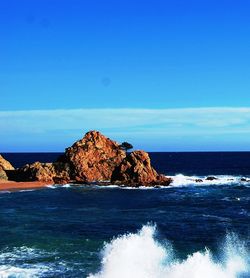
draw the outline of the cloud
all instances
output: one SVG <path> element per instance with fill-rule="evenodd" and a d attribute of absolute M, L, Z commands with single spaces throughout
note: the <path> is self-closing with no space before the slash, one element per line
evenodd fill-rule
<path fill-rule="evenodd" d="M 13 129 L 13 131 L 20 130 L 33 132 L 60 129 L 94 129 L 98 128 L 111 129 L 118 129 L 145 128 L 156 129 L 190 127 L 219 129 L 222 133 L 224 128 L 236 128 L 240 126 L 250 127 L 250 108 L 210 107 L 212 108 L 191 108 L 169 109 L 86 109 L 52 110 L 9 111 L 0 111 L 0 127 L 4 130 L 9 130 Z"/>
<path fill-rule="evenodd" d="M 89 130 L 97 129 L 115 138 L 136 138 L 147 141 L 155 137 L 163 139 L 168 137 L 175 138 L 183 136 L 226 136 L 230 134 L 250 134 L 250 108 L 241 107 L 237 108 L 231 107 L 212 107 L 208 108 L 190 108 L 168 109 L 101 109 L 41 110 L 19 111 L 0 111 L 0 128 L 3 134 L 2 138 L 6 140 L 18 134 L 24 142 L 26 137 L 28 142 L 32 138 L 43 138 L 43 142 L 47 142 L 55 140 L 55 135 L 60 135 L 60 139 L 56 139 L 63 142 L 63 136 L 72 140 L 77 139 L 72 137 L 81 135 Z"/>

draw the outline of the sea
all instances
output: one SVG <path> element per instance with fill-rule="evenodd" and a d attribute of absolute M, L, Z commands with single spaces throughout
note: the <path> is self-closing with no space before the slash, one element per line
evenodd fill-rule
<path fill-rule="evenodd" d="M 156 170 L 173 178 L 172 186 L 159 188 L 120 188 L 116 186 L 97 186 L 77 185 L 51 186 L 41 189 L 0 193 L 0 278 L 12 277 L 52 277 L 125 278 L 250 278 L 250 152 L 195 152 L 177 153 L 165 152 L 163 153 L 150 153 L 151 161 Z M 56 160 L 60 153 L 7 153 L 2 155 L 16 167 L 36 161 L 49 162 Z"/>

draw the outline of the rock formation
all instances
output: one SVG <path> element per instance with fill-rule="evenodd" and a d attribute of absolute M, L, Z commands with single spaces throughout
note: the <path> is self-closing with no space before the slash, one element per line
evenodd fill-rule
<path fill-rule="evenodd" d="M 4 159 L 2 155 L 0 155 L 0 168 L 4 170 L 14 170 L 14 168 L 11 164 L 10 162 L 5 159 Z"/>
<path fill-rule="evenodd" d="M 0 168 L 0 180 L 8 180 L 8 177 L 6 173 L 3 169 Z"/>
<path fill-rule="evenodd" d="M 0 179 L 8 180 L 8 175 L 7 177 L 6 171 L 10 170 L 14 170 L 14 168 L 9 161 L 5 160 L 2 156 L 1 154 L 0 157 Z"/>
<path fill-rule="evenodd" d="M 69 164 L 65 163 L 56 162 L 52 163 L 44 163 L 36 162 L 32 164 L 28 164 L 17 170 L 15 174 L 16 176 L 16 180 L 23 181 L 38 181 L 51 183 L 64 184 L 70 182 L 70 168 Z"/>
<path fill-rule="evenodd" d="M 171 179 L 157 173 L 153 167 L 151 166 L 151 162 L 148 153 L 141 151 L 134 151 L 125 158 L 123 160 L 119 166 L 117 166 L 113 172 L 111 179 L 111 182 L 122 185 L 138 186 L 142 185 L 146 186 L 159 185 L 170 185 Z"/>
<path fill-rule="evenodd" d="M 110 180 L 113 171 L 121 162 L 126 155 L 124 150 L 122 150 L 117 142 L 111 140 L 103 135 L 97 131 L 90 131 L 80 140 L 75 143 L 70 147 L 66 149 L 64 161 L 67 161 L 71 164 L 72 170 L 71 174 L 73 179 L 79 182 L 86 182 L 103 181 Z"/>
<path fill-rule="evenodd" d="M 121 185 L 134 186 L 146 185 L 144 186 L 169 185 L 171 179 L 157 173 L 152 167 L 148 153 L 141 151 L 135 151 L 126 156 L 126 154 L 122 147 L 116 142 L 106 137 L 97 131 L 90 131 L 80 140 L 76 142 L 70 147 L 65 150 L 65 154 L 59 158 L 57 162 L 47 163 L 36 162 L 32 164 L 28 164 L 16 170 L 8 171 L 7 174 L 11 179 L 18 181 L 38 181 L 45 182 L 49 184 L 54 183 L 64 184 L 69 182 L 76 183 L 90 183 L 95 182 L 98 184 L 109 184 L 105 181 Z M 12 167 L 9 164 L 9 169 Z"/>

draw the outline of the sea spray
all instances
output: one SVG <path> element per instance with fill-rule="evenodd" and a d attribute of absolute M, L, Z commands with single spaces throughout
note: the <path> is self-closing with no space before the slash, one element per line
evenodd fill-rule
<path fill-rule="evenodd" d="M 119 237 L 106 244 L 102 253 L 102 267 L 99 273 L 89 275 L 88 278 L 151 278 L 216 278 L 232 278 L 241 277 L 240 274 L 246 274 L 248 270 L 247 253 L 244 245 L 239 243 L 236 238 L 228 237 L 223 248 L 222 257 L 221 261 L 215 261 L 210 251 L 206 249 L 202 252 L 197 252 L 188 256 L 185 260 L 179 260 L 174 257 L 171 245 L 168 241 L 161 243 L 155 239 L 156 231 L 156 226 L 144 225 L 141 230 L 134 234 L 130 233 Z"/>
<path fill-rule="evenodd" d="M 193 186 L 197 185 L 201 186 L 220 185 L 240 185 L 238 184 L 245 185 L 249 185 L 248 179 L 249 181 L 250 179 L 248 178 L 242 177 L 242 176 L 222 175 L 201 176 L 187 176 L 182 174 L 178 174 L 174 176 L 170 176 L 171 179 L 172 177 L 173 183 L 172 181 L 171 186 L 180 187 L 189 186 Z M 212 176 L 212 179 L 208 179 L 211 178 Z M 246 182 L 243 181 L 246 180 Z"/>

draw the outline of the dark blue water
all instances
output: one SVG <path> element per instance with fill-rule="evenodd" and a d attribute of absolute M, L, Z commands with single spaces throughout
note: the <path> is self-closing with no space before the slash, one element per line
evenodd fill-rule
<path fill-rule="evenodd" d="M 49 188 L 40 190 L 0 194 L 0 277 L 87 277 L 92 273 L 99 273 L 99 277 L 149 277 L 192 278 L 200 277 L 213 278 L 250 277 L 249 267 L 250 219 L 250 185 L 240 180 L 242 176 L 249 176 L 250 153 L 151 153 L 152 161 L 155 167 L 162 172 L 174 175 L 180 173 L 185 175 L 176 176 L 176 182 L 173 187 L 158 189 L 128 189 L 78 186 Z M 41 154 L 23 155 L 4 154 L 17 167 L 28 162 L 39 160 L 46 162 L 56 159 L 59 154 Z M 198 176 L 213 175 L 219 179 L 212 182 L 197 183 L 189 177 L 194 175 Z M 105 251 L 101 252 L 104 247 L 105 242 L 110 243 Z M 210 250 L 209 257 L 205 252 L 205 247 Z M 104 265 L 100 264 L 104 258 Z"/>
<path fill-rule="evenodd" d="M 167 152 L 161 153 L 157 152 L 153 152 L 149 154 L 153 165 L 157 171 L 170 175 L 174 175 L 180 173 L 187 175 L 224 175 L 222 174 L 231 175 L 250 175 L 250 152 Z M 63 153 L 3 153 L 3 156 L 8 160 L 16 167 L 20 167 L 28 163 L 32 163 L 36 161 L 45 162 L 53 162 Z"/>

